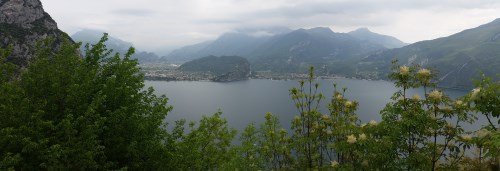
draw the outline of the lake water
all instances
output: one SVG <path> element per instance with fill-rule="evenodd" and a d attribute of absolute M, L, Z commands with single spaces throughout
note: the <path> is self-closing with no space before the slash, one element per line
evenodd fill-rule
<path fill-rule="evenodd" d="M 231 127 L 241 130 L 248 124 L 252 122 L 262 123 L 266 112 L 270 112 L 278 116 L 284 128 L 289 128 L 291 120 L 298 113 L 289 95 L 289 89 L 298 86 L 298 81 L 294 80 L 275 80 L 254 79 L 250 80 L 226 83 L 194 81 L 179 81 L 175 82 L 157 81 L 145 81 L 146 87 L 153 87 L 158 95 L 165 95 L 170 99 L 169 104 L 173 106 L 173 110 L 167 117 L 167 122 L 172 123 L 175 121 L 183 118 L 189 121 L 198 121 L 204 115 L 210 115 L 214 113 L 219 109 L 223 110 L 223 115 L 228 121 Z M 346 97 L 351 100 L 355 100 L 359 102 L 359 108 L 357 112 L 359 119 L 363 122 L 368 122 L 371 120 L 381 121 L 381 117 L 379 111 L 389 102 L 392 94 L 397 91 L 392 82 L 382 81 L 374 81 L 340 78 L 332 80 L 317 80 L 320 84 L 320 90 L 326 97 L 320 111 L 327 113 L 326 103 L 330 100 L 333 93 L 333 83 L 336 82 L 339 88 L 348 87 Z M 458 90 L 445 90 L 445 93 L 452 98 L 458 97 L 467 93 L 466 91 Z M 411 96 L 416 93 L 423 95 L 423 90 L 419 89 L 407 91 L 407 96 Z"/>

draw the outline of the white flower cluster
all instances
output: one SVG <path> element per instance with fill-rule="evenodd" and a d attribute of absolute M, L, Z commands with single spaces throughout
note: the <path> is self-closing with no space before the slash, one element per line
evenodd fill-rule
<path fill-rule="evenodd" d="M 408 75 L 410 70 L 411 69 L 407 66 L 402 66 L 398 69 L 400 70 L 400 74 L 406 76 L 404 75 Z"/>
<path fill-rule="evenodd" d="M 479 94 L 481 90 L 480 88 L 476 88 L 472 90 L 471 98 L 472 100 L 476 100 L 479 96 Z"/>
<path fill-rule="evenodd" d="M 433 90 L 430 94 L 429 92 L 429 98 L 434 99 L 432 100 L 436 100 L 438 101 L 442 99 L 443 93 L 437 90 Z"/>

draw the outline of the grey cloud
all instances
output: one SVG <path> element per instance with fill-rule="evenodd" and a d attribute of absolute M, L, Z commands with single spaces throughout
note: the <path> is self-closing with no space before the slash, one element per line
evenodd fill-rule
<path fill-rule="evenodd" d="M 242 20 L 240 19 L 233 18 L 231 19 L 202 19 L 204 20 L 197 19 L 193 20 L 192 23 L 201 24 L 237 24 L 242 22 Z"/>
<path fill-rule="evenodd" d="M 146 0 L 139 1 L 119 0 L 88 0 L 84 1 L 68 0 L 41 0 L 45 8 L 58 23 L 59 27 L 71 34 L 83 28 L 97 28 L 105 30 L 135 44 L 140 47 L 153 49 L 166 46 L 178 46 L 195 43 L 214 38 L 221 34 L 232 30 L 260 35 L 265 35 L 272 27 L 299 28 L 308 28 L 321 26 L 330 27 L 337 32 L 346 32 L 359 27 L 367 27 L 374 31 L 395 36 L 409 42 L 445 36 L 464 29 L 475 27 L 490 21 L 500 16 L 500 0 L 282 0 L 278 1 L 270 0 Z"/>
<path fill-rule="evenodd" d="M 367 15 L 382 11 L 393 11 L 416 10 L 422 10 L 435 8 L 440 9 L 470 9 L 474 8 L 481 9 L 486 9 L 500 5 L 500 1 L 496 0 L 485 0 L 481 1 L 477 0 L 443 0 L 439 1 L 435 0 L 415 0 L 411 1 L 391 0 L 381 0 L 377 1 L 371 0 L 361 0 L 357 1 L 345 1 L 323 2 L 302 2 L 292 6 L 286 6 L 258 11 L 254 13 L 256 17 L 275 17 L 277 16 L 289 18 L 300 18 L 309 17 L 314 15 L 329 14 L 335 15 L 336 14 Z"/>
<path fill-rule="evenodd" d="M 143 17 L 147 17 L 152 15 L 156 13 L 155 12 L 151 10 L 143 9 L 118 9 L 110 11 L 111 14 L 121 16 L 130 16 Z"/>

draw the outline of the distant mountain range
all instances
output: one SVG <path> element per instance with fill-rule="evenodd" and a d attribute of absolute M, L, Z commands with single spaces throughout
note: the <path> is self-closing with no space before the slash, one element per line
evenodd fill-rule
<path fill-rule="evenodd" d="M 401 65 L 412 65 L 416 64 L 431 69 L 437 73 L 439 85 L 447 87 L 470 88 L 473 78 L 480 78 L 480 73 L 499 81 L 500 68 L 500 18 L 489 23 L 446 37 L 414 43 L 409 45 L 393 37 L 374 33 L 365 28 L 346 33 L 337 33 L 326 27 L 292 30 L 284 28 L 263 30 L 239 30 L 221 35 L 218 39 L 184 47 L 173 51 L 168 55 L 161 58 L 154 53 L 138 50 L 133 57 L 144 63 L 166 62 L 175 63 L 182 63 L 203 57 L 214 55 L 219 56 L 240 56 L 246 58 L 254 71 L 293 72 L 302 72 L 311 65 L 316 66 L 321 73 L 373 79 L 386 79 L 393 59 L 397 59 Z M 12 45 L 12 53 L 7 60 L 23 67 L 29 64 L 30 58 L 34 57 L 36 43 L 48 36 L 55 37 L 52 47 L 56 50 L 60 46 L 61 42 L 69 39 L 68 35 L 57 28 L 57 24 L 43 9 L 40 0 L 30 1 L 0 1 L 0 47 L 5 49 L 8 45 Z M 89 43 L 96 43 L 102 36 L 102 32 L 93 30 L 83 30 L 74 34 L 71 38 L 78 42 Z M 111 49 L 123 54 L 133 44 L 111 36 L 106 44 Z"/>
<path fill-rule="evenodd" d="M 211 55 L 222 56 L 230 56 L 234 55 L 244 57 L 250 60 L 254 70 L 270 70 L 278 72 L 295 72 L 310 65 L 343 61 L 354 57 L 360 58 L 369 53 L 395 47 L 401 47 L 407 44 L 395 38 L 371 32 L 367 29 L 361 29 L 347 33 L 337 33 L 325 27 L 316 27 L 318 28 L 291 30 L 282 29 L 281 31 L 259 36 L 245 32 L 232 32 L 221 35 L 218 39 L 184 47 L 173 51 L 168 55 L 162 58 L 162 61 L 177 63 L 181 63 L 202 57 Z"/>
<path fill-rule="evenodd" d="M 269 70 L 277 72 L 293 72 L 300 71 L 311 65 L 315 65 L 332 64 L 336 62 L 344 61 L 351 58 L 364 55 L 373 52 L 386 49 L 383 44 L 379 44 L 359 39 L 347 33 L 336 33 L 328 28 L 322 27 L 308 29 L 299 29 L 286 34 L 278 35 L 272 37 L 258 47 L 249 57 L 255 70 Z"/>
<path fill-rule="evenodd" d="M 71 37 L 74 41 L 78 42 L 82 42 L 82 46 L 81 51 L 85 50 L 83 49 L 86 43 L 94 44 L 98 42 L 100 40 L 104 33 L 103 31 L 100 31 L 88 29 L 84 29 L 84 30 L 79 31 L 72 35 Z M 110 35 L 107 42 L 105 43 L 108 49 L 113 49 L 115 53 L 116 52 L 117 52 L 121 54 L 125 54 L 127 52 L 129 48 L 133 46 L 133 44 L 112 36 L 113 35 Z M 154 53 L 150 52 L 142 51 L 138 49 L 136 49 L 136 53 L 131 57 L 137 59 L 138 59 L 139 62 L 144 63 L 157 62 L 160 58 L 159 56 Z"/>
<path fill-rule="evenodd" d="M 183 63 L 195 59 L 212 55 L 217 56 L 241 56 L 247 58 L 253 55 L 254 51 L 263 44 L 275 35 L 279 35 L 291 32 L 291 30 L 284 28 L 256 31 L 255 30 L 249 31 L 237 31 L 226 33 L 220 36 L 215 40 L 200 43 L 183 47 L 179 49 L 173 51 L 161 60 L 174 63 Z"/>
<path fill-rule="evenodd" d="M 356 38 L 376 44 L 380 44 L 389 49 L 402 47 L 409 44 L 403 42 L 400 40 L 394 37 L 380 34 L 372 32 L 366 28 L 359 28 L 359 29 L 349 32 L 348 34 Z"/>
<path fill-rule="evenodd" d="M 394 58 L 398 59 L 400 64 L 409 65 L 416 64 L 433 69 L 438 72 L 439 85 L 446 87 L 471 87 L 473 78 L 479 79 L 481 73 L 491 77 L 495 80 L 499 80 L 500 68 L 500 18 L 491 22 L 472 29 L 465 30 L 450 36 L 431 40 L 418 42 L 401 48 L 394 49 L 372 54 L 359 61 L 355 68 L 358 75 L 364 77 L 386 78 L 389 71 L 391 62 Z"/>
<path fill-rule="evenodd" d="M 162 58 L 162 61 L 173 62 L 183 62 L 210 55 L 237 55 L 247 58 L 251 63 L 253 70 L 258 71 L 264 70 L 276 72 L 302 72 L 310 65 L 317 66 L 320 72 L 360 78 L 379 79 L 387 79 L 393 59 L 398 59 L 400 64 L 405 65 L 417 64 L 432 69 L 437 73 L 439 85 L 444 87 L 471 88 L 473 78 L 479 78 L 480 72 L 498 81 L 500 62 L 500 18 L 493 22 L 446 37 L 409 44 L 403 42 L 393 37 L 371 32 L 366 28 L 362 28 L 346 33 L 340 33 L 334 32 L 328 28 L 320 27 L 309 29 L 301 29 L 265 36 L 256 37 L 249 34 L 236 32 L 224 34 L 214 41 L 209 41 L 181 48 Z"/>

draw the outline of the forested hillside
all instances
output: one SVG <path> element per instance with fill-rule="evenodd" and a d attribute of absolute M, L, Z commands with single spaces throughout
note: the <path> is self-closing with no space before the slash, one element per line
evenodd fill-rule
<path fill-rule="evenodd" d="M 185 63 L 178 68 L 182 71 L 195 72 L 204 72 L 214 74 L 215 76 L 212 81 L 221 82 L 228 82 L 232 81 L 245 80 L 249 78 L 250 72 L 250 64 L 246 58 L 235 56 L 222 56 L 218 57 L 214 56 L 209 56 L 197 59 Z"/>
<path fill-rule="evenodd" d="M 500 18 L 496 20 L 478 27 L 462 31 L 450 36 L 427 41 L 421 41 L 401 48 L 384 51 L 386 52 L 373 54 L 365 58 L 356 66 L 358 74 L 365 77 L 369 75 L 384 79 L 389 72 L 389 68 L 393 59 L 397 59 L 400 64 L 410 65 L 415 64 L 430 68 L 437 72 L 439 86 L 458 88 L 468 88 L 472 87 L 472 80 L 479 77 L 483 74 L 493 78 L 496 82 L 500 79 L 499 75 L 500 61 Z"/>

